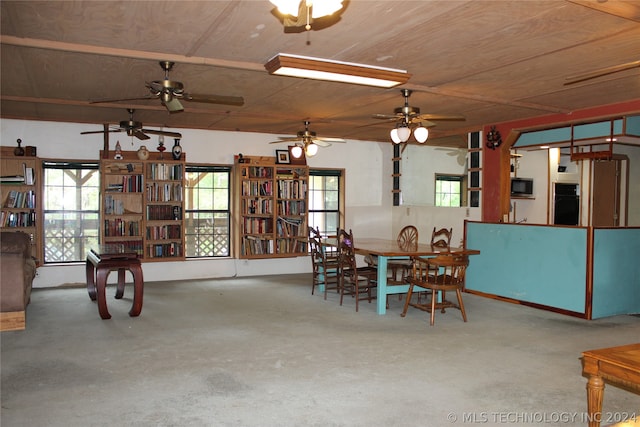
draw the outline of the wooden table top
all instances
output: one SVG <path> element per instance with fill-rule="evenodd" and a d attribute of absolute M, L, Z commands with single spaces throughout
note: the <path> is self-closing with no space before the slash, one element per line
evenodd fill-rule
<path fill-rule="evenodd" d="M 101 260 L 114 259 L 134 259 L 138 257 L 137 253 L 131 249 L 127 248 L 122 244 L 113 243 L 111 244 L 104 244 L 95 246 L 91 248 L 91 251 L 98 256 Z"/>
<path fill-rule="evenodd" d="M 397 240 L 374 238 L 356 238 L 355 241 L 355 252 L 361 254 L 368 254 L 391 257 L 392 256 L 431 256 L 441 254 L 451 253 L 471 255 L 481 254 L 479 250 L 455 247 L 445 248 L 435 247 L 429 244 L 420 243 L 416 246 L 409 248 L 399 246 Z M 332 246 L 337 246 L 337 238 L 323 239 L 323 243 Z"/>
<path fill-rule="evenodd" d="M 640 372 L 640 343 L 621 346 L 587 351 L 582 353 L 583 357 L 593 359 L 622 367 L 629 370 Z"/>

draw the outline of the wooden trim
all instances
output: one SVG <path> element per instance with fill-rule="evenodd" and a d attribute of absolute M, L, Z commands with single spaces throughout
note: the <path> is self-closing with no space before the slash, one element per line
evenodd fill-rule
<path fill-rule="evenodd" d="M 24 330 L 26 326 L 26 320 L 25 311 L 18 311 L 14 312 L 0 312 L 0 331 L 9 331 Z"/>
<path fill-rule="evenodd" d="M 507 297 L 501 296 L 496 295 L 473 290 L 465 289 L 464 292 L 480 296 L 497 300 L 511 303 L 554 312 L 575 317 L 580 318 L 586 319 L 586 315 L 582 313 L 566 310 L 550 306 L 515 299 Z"/>

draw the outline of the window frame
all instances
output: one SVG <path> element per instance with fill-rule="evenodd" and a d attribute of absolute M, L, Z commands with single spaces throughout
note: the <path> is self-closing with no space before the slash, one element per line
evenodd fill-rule
<path fill-rule="evenodd" d="M 467 182 L 468 178 L 466 174 L 435 173 L 434 178 L 434 207 L 467 207 Z M 460 184 L 459 193 L 448 192 L 444 193 L 443 191 L 438 192 L 438 182 L 456 182 Z M 440 204 L 441 199 L 440 194 L 448 194 L 450 200 L 453 195 L 457 195 L 461 204 L 458 205 L 446 205 Z"/>
<path fill-rule="evenodd" d="M 42 226 L 43 258 L 43 264 L 68 264 L 72 263 L 85 262 L 86 254 L 90 247 L 100 242 L 100 189 L 101 185 L 100 166 L 99 161 L 72 161 L 42 160 L 42 174 L 43 180 L 42 187 L 42 213 L 43 217 Z M 48 170 L 61 170 L 87 170 L 94 171 L 98 179 L 96 200 L 97 206 L 95 210 L 48 209 L 47 202 L 48 187 L 53 186 L 48 184 L 47 175 Z M 96 221 L 95 236 L 87 235 L 85 227 L 80 227 L 81 232 L 76 236 L 68 237 L 59 237 L 64 240 L 69 239 L 79 239 L 80 247 L 76 247 L 74 251 L 81 255 L 78 259 L 47 260 L 47 247 L 52 247 L 53 245 L 49 243 L 55 237 L 48 237 L 47 232 L 52 227 L 48 227 L 48 223 L 47 216 L 63 214 L 63 216 L 67 213 L 75 213 L 80 215 L 81 219 L 77 220 L 83 225 L 87 225 L 88 221 L 84 219 L 84 215 L 96 215 Z M 82 204 L 82 198 L 78 201 L 76 198 L 76 202 Z M 64 256 L 64 247 L 60 249 Z M 74 188 L 78 191 L 77 184 Z M 74 231 L 79 229 L 75 226 Z"/>
<path fill-rule="evenodd" d="M 345 214 L 344 210 L 345 204 L 345 169 L 309 168 L 308 217 L 308 225 L 312 227 L 319 227 L 322 235 L 334 235 L 338 228 L 343 227 Z M 338 191 L 337 209 L 312 209 L 312 205 L 313 201 L 311 196 L 314 191 L 326 191 L 324 190 L 314 190 L 312 187 L 313 182 L 312 178 L 317 176 L 326 177 L 338 177 Z M 326 230 L 326 215 L 328 214 L 337 215 L 337 225 L 336 230 Z M 315 213 L 325 215 L 325 224 L 319 224 L 311 223 Z M 326 196 L 325 199 L 325 206 L 326 204 Z"/>
<path fill-rule="evenodd" d="M 232 246 L 233 242 L 232 235 L 232 205 L 233 167 L 228 165 L 201 164 L 185 163 L 185 217 L 184 224 L 185 246 L 185 257 L 187 260 L 192 259 L 211 259 L 228 258 L 232 256 L 233 250 Z M 215 224 L 212 236 L 214 246 L 213 255 L 191 255 L 187 253 L 190 246 L 188 242 L 189 236 L 196 235 L 195 233 L 188 234 L 188 222 L 190 215 L 196 213 L 211 213 L 215 223 L 216 215 L 221 214 L 226 214 L 226 226 L 227 232 L 225 237 L 227 244 L 227 250 L 225 254 L 216 254 L 215 245 Z M 216 173 L 223 172 L 227 174 L 227 209 L 190 209 L 187 203 L 191 187 L 186 175 L 190 172 L 199 172 Z M 197 237 L 202 236 L 197 233 Z M 211 190 L 215 190 L 215 186 Z"/>

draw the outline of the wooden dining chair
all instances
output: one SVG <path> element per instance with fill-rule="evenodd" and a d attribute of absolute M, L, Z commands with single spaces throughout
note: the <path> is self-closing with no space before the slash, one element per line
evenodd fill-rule
<path fill-rule="evenodd" d="M 445 228 L 437 229 L 434 226 L 431 239 L 431 245 L 435 247 L 449 249 L 452 235 L 452 228 L 447 229 Z"/>
<path fill-rule="evenodd" d="M 390 271 L 391 285 L 398 284 L 406 284 L 405 279 L 410 273 L 413 265 L 413 261 L 409 259 L 410 260 L 393 260 L 388 263 L 388 270 Z M 402 228 L 397 237 L 397 243 L 400 248 L 408 251 L 416 249 L 418 244 L 418 230 L 414 225 L 409 225 Z M 400 278 L 398 278 L 398 272 L 400 272 Z M 400 298 L 403 294 L 399 294 Z"/>
<path fill-rule="evenodd" d="M 324 285 L 324 299 L 326 299 L 328 290 L 339 290 L 339 286 L 338 261 L 337 252 L 322 244 L 322 237 L 319 231 L 319 228 L 315 229 L 309 225 L 309 241 L 313 275 L 312 280 L 312 295 L 314 294 L 316 287 Z"/>
<path fill-rule="evenodd" d="M 377 269 L 372 267 L 357 267 L 354 242 L 352 230 L 347 231 L 340 228 L 338 235 L 339 269 L 340 283 L 339 281 L 340 295 L 340 305 L 343 304 L 344 295 L 350 295 L 355 299 L 356 313 L 359 309 L 359 301 L 366 300 L 370 302 L 377 297 L 371 293 L 377 287 Z"/>
<path fill-rule="evenodd" d="M 412 275 L 408 278 L 409 288 L 401 317 L 405 317 L 409 306 L 417 308 L 430 313 L 430 325 L 434 326 L 435 312 L 439 308 L 443 314 L 446 308 L 456 308 L 461 311 L 464 322 L 468 322 L 462 298 L 466 269 L 469 263 L 468 256 L 457 254 L 442 254 L 432 258 L 414 258 L 414 264 Z M 423 303 L 419 300 L 415 302 L 410 302 L 413 292 L 419 292 L 426 289 L 429 294 L 428 301 Z M 449 291 L 456 292 L 457 304 L 447 300 L 445 294 Z"/>
<path fill-rule="evenodd" d="M 412 265 L 412 260 L 393 260 L 387 263 L 387 269 L 388 285 L 401 284 L 405 283 L 404 278 L 406 276 L 410 273 Z M 414 226 L 410 225 L 402 228 L 397 237 L 397 242 L 399 247 L 408 250 L 416 247 L 418 243 L 418 229 Z M 371 267 L 377 268 L 377 256 L 371 255 L 366 255 L 364 261 Z M 402 272 L 400 278 L 398 278 L 398 271 Z M 400 298 L 403 295 L 399 294 Z"/>

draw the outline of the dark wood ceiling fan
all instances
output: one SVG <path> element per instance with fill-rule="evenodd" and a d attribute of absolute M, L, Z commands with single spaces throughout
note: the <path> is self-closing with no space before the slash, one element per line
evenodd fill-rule
<path fill-rule="evenodd" d="M 183 83 L 178 81 L 174 81 L 169 78 L 169 72 L 176 63 L 169 61 L 159 61 L 161 68 L 165 71 L 165 76 L 163 80 L 154 80 L 150 82 L 146 82 L 146 86 L 150 93 L 148 95 L 125 98 L 103 99 L 90 101 L 90 103 L 101 103 L 140 100 L 154 99 L 158 98 L 167 109 L 171 113 L 183 111 L 184 109 L 180 100 L 192 102 L 218 104 L 238 106 L 244 105 L 244 98 L 236 96 L 214 95 L 209 95 L 189 93 L 185 92 Z"/>
<path fill-rule="evenodd" d="M 626 63 L 594 70 L 583 74 L 567 77 L 564 85 L 569 85 L 593 79 L 607 75 L 628 70 L 631 69 L 640 67 L 640 60 Z"/>
<path fill-rule="evenodd" d="M 153 134 L 167 136 L 174 138 L 183 138 L 180 133 L 162 130 L 144 129 L 142 123 L 133 119 L 134 109 L 126 109 L 129 113 L 129 120 L 121 121 L 119 122 L 119 126 L 111 128 L 105 127 L 105 129 L 97 131 L 89 131 L 81 132 L 82 135 L 89 134 L 107 133 L 122 132 L 126 132 L 128 136 L 134 136 L 141 140 L 146 140 L 151 138 L 146 134 Z"/>

